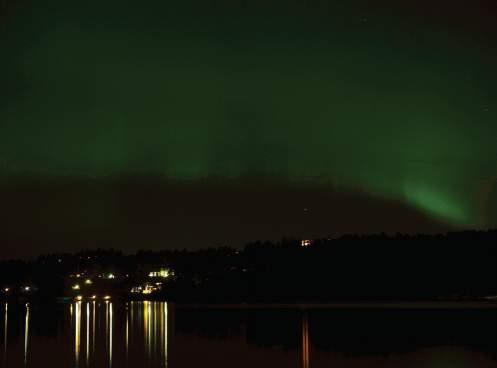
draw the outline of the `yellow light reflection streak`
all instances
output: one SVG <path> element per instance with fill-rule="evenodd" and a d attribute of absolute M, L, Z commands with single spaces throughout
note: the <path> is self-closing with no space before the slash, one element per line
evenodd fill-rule
<path fill-rule="evenodd" d="M 108 323 L 109 309 L 109 302 L 107 301 L 105 301 L 105 321 L 106 345 L 106 349 L 108 346 L 107 347 L 108 342 L 108 337 L 109 327 Z"/>
<path fill-rule="evenodd" d="M 80 347 L 80 343 L 81 321 L 81 301 L 80 303 L 79 301 L 75 303 L 75 309 L 74 307 L 75 313 L 75 366 L 78 367 L 79 365 Z"/>
<path fill-rule="evenodd" d="M 130 334 L 132 346 L 133 346 L 133 333 L 135 326 L 135 318 L 134 316 L 136 312 L 135 309 L 135 305 L 136 303 L 132 301 L 130 304 Z"/>
<path fill-rule="evenodd" d="M 150 316 L 150 308 L 149 303 L 151 302 L 145 301 L 143 303 L 143 314 L 144 332 L 145 348 L 149 358 L 150 356 Z"/>
<path fill-rule="evenodd" d="M 161 362 L 163 362 L 165 358 L 165 351 L 164 347 L 165 337 L 164 333 L 165 333 L 164 325 L 165 321 L 164 316 L 164 304 L 162 301 L 159 305 L 159 322 L 160 330 L 159 334 L 160 338 L 159 340 L 160 348 L 160 356 Z"/>
<path fill-rule="evenodd" d="M 29 335 L 29 328 L 30 310 L 28 302 L 26 305 L 25 328 L 24 345 L 24 365 L 27 366 L 28 349 Z"/>
<path fill-rule="evenodd" d="M 109 341 L 109 367 L 112 367 L 113 341 L 113 304 L 114 303 L 110 302 L 109 310 L 110 328 L 109 336 L 110 334 Z"/>
<path fill-rule="evenodd" d="M 147 329 L 148 333 L 148 357 L 150 358 L 152 354 L 152 304 L 150 303 L 148 303 L 147 311 L 148 315 L 148 325 Z"/>
<path fill-rule="evenodd" d="M 93 301 L 93 309 L 92 313 L 93 317 L 92 324 L 93 324 L 92 329 L 92 350 L 95 355 L 95 331 L 96 313 L 96 303 L 97 302 Z"/>
<path fill-rule="evenodd" d="M 164 304 L 164 367 L 167 368 L 168 366 L 168 305 L 165 301 Z"/>
<path fill-rule="evenodd" d="M 87 302 L 86 307 L 86 366 L 89 366 L 89 351 L 90 341 L 89 336 L 90 336 L 89 332 L 90 332 L 89 326 L 90 320 L 90 308 L 89 302 Z"/>
<path fill-rule="evenodd" d="M 159 330 L 159 326 L 161 318 L 157 311 L 158 305 L 159 303 L 154 301 L 153 304 L 153 338 L 152 340 L 153 354 L 156 355 L 159 348 L 158 340 L 157 338 L 160 331 Z"/>

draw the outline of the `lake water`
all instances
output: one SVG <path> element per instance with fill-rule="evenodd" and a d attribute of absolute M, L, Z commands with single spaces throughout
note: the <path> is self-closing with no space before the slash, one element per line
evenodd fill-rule
<path fill-rule="evenodd" d="M 77 302 L 47 305 L 33 304 L 3 303 L 0 307 L 2 317 L 0 363 L 0 367 L 141 367 L 215 367 L 219 368 L 250 367 L 348 367 L 352 368 L 391 367 L 461 368 L 470 367 L 497 367 L 497 309 L 455 309 L 335 308 L 303 309 L 281 308 L 189 308 L 163 302 Z"/>

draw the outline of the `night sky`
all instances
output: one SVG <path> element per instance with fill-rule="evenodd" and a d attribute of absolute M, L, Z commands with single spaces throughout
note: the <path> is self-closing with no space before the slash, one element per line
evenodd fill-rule
<path fill-rule="evenodd" d="M 173 2 L 24 0 L 1 0 L 0 27 L 0 258 L 31 255 L 52 251 L 111 246 L 128 251 L 144 248 L 196 248 L 221 245 L 238 246 L 249 240 L 333 236 L 348 233 L 440 232 L 470 228 L 483 229 L 497 227 L 497 3 L 493 0 L 450 1 L 282 0 L 178 0 Z"/>

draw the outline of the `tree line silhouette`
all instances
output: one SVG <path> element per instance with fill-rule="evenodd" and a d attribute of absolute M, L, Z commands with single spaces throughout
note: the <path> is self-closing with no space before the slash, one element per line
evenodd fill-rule
<path fill-rule="evenodd" d="M 139 280 L 145 279 L 149 270 L 164 266 L 174 270 L 174 276 L 167 280 L 163 289 L 151 297 L 187 302 L 307 302 L 385 300 L 457 300 L 482 298 L 497 295 L 497 230 L 456 232 L 440 235 L 401 235 L 389 236 L 384 234 L 365 236 L 349 235 L 334 239 L 326 238 L 313 240 L 310 246 L 302 247 L 301 240 L 284 239 L 278 242 L 253 241 L 241 249 L 225 247 L 204 249 L 199 251 L 177 250 L 150 251 L 142 250 L 130 256 L 115 250 L 87 250 L 74 254 L 54 254 L 41 256 L 31 261 L 13 260 L 0 262 L 0 285 L 19 286 L 28 283 L 36 285 L 39 296 L 52 297 L 63 295 L 68 275 L 80 272 L 91 274 L 112 272 L 117 275 L 113 292 L 129 298 L 129 288 Z"/>

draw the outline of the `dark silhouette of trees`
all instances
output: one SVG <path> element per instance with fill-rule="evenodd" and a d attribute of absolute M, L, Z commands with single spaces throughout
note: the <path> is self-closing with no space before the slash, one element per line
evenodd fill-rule
<path fill-rule="evenodd" d="M 258 241 L 248 244 L 241 250 L 225 247 L 191 251 L 184 250 L 140 251 L 133 255 L 127 255 L 115 250 L 85 250 L 76 254 L 58 254 L 42 256 L 33 261 L 5 261 L 0 263 L 0 287 L 9 286 L 19 287 L 27 282 L 36 285 L 40 294 L 49 297 L 62 295 L 69 275 L 81 272 L 94 275 L 113 272 L 118 276 L 113 283 L 112 291 L 129 298 L 130 285 L 146 279 L 149 271 L 163 267 L 174 269 L 174 277 L 170 278 L 160 292 L 155 293 L 152 297 L 189 302 L 308 302 L 382 300 L 453 300 L 474 299 L 497 295 L 497 230 L 457 232 L 441 235 L 421 235 L 411 236 L 400 234 L 389 236 L 383 234 L 367 236 L 348 235 L 335 239 L 326 238 L 313 240 L 310 246 L 302 248 L 300 240 L 284 239 L 278 243 Z"/>

